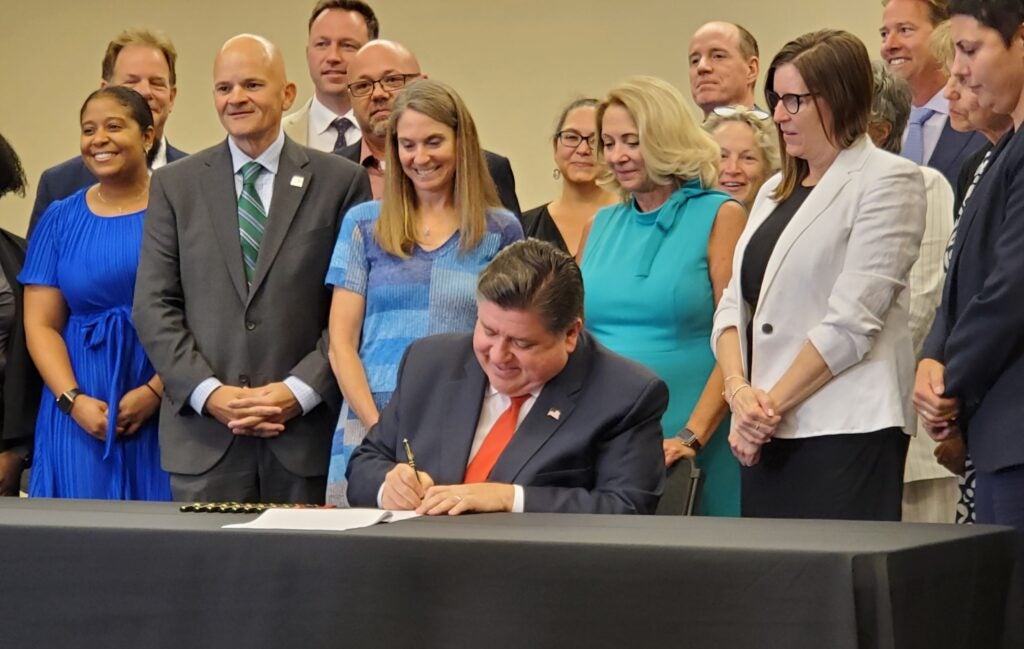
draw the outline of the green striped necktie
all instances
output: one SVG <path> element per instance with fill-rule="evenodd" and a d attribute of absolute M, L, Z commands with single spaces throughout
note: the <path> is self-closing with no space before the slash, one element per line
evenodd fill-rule
<path fill-rule="evenodd" d="M 265 229 L 267 217 L 266 212 L 256 188 L 256 182 L 263 169 L 262 164 L 253 161 L 244 164 L 239 172 L 242 177 L 242 189 L 238 198 L 238 214 L 240 237 L 247 283 L 251 284 L 254 274 L 261 243 Z"/>

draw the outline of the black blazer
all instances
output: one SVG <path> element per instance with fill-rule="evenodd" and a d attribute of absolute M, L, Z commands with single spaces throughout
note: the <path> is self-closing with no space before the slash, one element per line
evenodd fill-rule
<path fill-rule="evenodd" d="M 961 424 L 974 465 L 987 472 L 1024 463 L 1024 438 L 1019 425 L 1024 416 L 1024 401 L 1019 397 L 1024 388 L 1024 136 L 1010 132 L 998 142 L 992 161 L 967 202 L 958 226 L 942 299 L 921 356 L 945 363 L 945 394 L 959 398 Z"/>
<path fill-rule="evenodd" d="M 934 150 L 926 165 L 939 171 L 946 177 L 952 187 L 956 187 L 958 175 L 964 162 L 988 141 L 983 135 L 977 132 L 968 132 L 964 133 L 954 130 L 947 118 L 942 132 Z"/>
<path fill-rule="evenodd" d="M 664 383 L 647 369 L 608 350 L 583 331 L 563 370 L 545 384 L 531 409 L 496 462 L 490 475 L 491 481 L 522 485 L 525 511 L 585 513 L 653 513 L 661 493 L 665 471 L 660 419 L 668 404 L 668 391 Z M 434 335 L 411 344 L 400 365 L 396 391 L 362 444 L 354 451 L 348 469 L 348 499 L 354 506 L 375 507 L 377 494 L 387 472 L 406 459 L 401 440 L 407 438 L 415 453 L 418 468 L 428 473 L 438 484 L 460 484 L 463 480 L 488 381 L 474 354 L 471 333 Z"/>
<path fill-rule="evenodd" d="M 27 351 L 23 319 L 23 288 L 16 278 L 23 265 L 25 257 L 25 240 L 0 228 L 0 266 L 15 296 L 15 317 L 8 340 L 7 363 L 3 381 L 3 427 L 0 431 L 0 452 L 21 445 L 30 445 L 34 434 L 35 422 L 40 403 L 41 379 Z"/>
<path fill-rule="evenodd" d="M 515 178 L 509 160 L 505 157 L 485 150 L 484 153 L 489 172 L 496 186 L 502 205 L 522 220 L 522 214 L 515 190 Z M 360 164 L 361 139 L 338 151 L 339 155 Z"/>
<path fill-rule="evenodd" d="M 41 216 L 53 201 L 59 200 L 69 196 L 81 189 L 95 184 L 97 180 L 88 169 L 80 156 L 76 156 L 43 172 L 38 183 L 35 200 L 30 218 L 28 229 L 29 237 Z M 187 154 L 175 148 L 168 141 L 167 146 L 167 162 L 171 163 L 187 156 Z"/>

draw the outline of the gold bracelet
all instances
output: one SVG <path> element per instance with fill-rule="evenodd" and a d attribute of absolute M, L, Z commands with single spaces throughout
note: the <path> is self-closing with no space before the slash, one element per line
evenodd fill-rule
<path fill-rule="evenodd" d="M 732 393 L 727 399 L 726 397 L 727 404 L 732 411 L 732 403 L 734 400 L 736 395 L 744 389 L 751 389 L 751 386 L 748 384 L 744 384 L 739 388 Z"/>
<path fill-rule="evenodd" d="M 739 378 L 745 381 L 747 381 L 746 380 L 745 376 L 741 375 L 732 375 L 728 376 L 723 379 L 723 383 L 728 383 L 730 380 Z"/>

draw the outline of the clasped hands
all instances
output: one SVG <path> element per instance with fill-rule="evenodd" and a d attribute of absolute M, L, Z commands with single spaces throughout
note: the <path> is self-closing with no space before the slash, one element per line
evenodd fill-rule
<path fill-rule="evenodd" d="M 135 434 L 145 421 L 155 414 L 159 407 L 161 401 L 152 388 L 144 384 L 125 393 L 118 403 L 118 414 L 115 424 L 115 431 L 118 435 L 129 436 Z M 82 393 L 74 401 L 70 415 L 78 425 L 90 435 L 101 441 L 106 441 L 109 408 L 106 402 Z"/>
<path fill-rule="evenodd" d="M 933 359 L 922 359 L 918 365 L 914 384 L 913 403 L 929 435 L 936 441 L 944 441 L 961 435 L 957 418 L 959 414 L 959 398 L 945 396 L 944 375 L 945 369 L 943 364 Z"/>
<path fill-rule="evenodd" d="M 435 485 L 433 479 L 426 472 L 414 470 L 409 464 L 399 463 L 385 475 L 381 499 L 382 508 L 392 510 L 415 510 L 417 514 L 436 515 L 444 514 L 453 515 L 469 512 L 505 512 L 513 510 L 514 488 L 511 484 L 491 483 L 481 483 L 450 485 Z"/>
<path fill-rule="evenodd" d="M 771 396 L 763 390 L 745 384 L 733 392 L 729 404 L 733 414 L 732 425 L 728 439 L 732 452 L 741 465 L 750 467 L 758 463 L 762 446 L 770 441 L 782 419 Z"/>
<path fill-rule="evenodd" d="M 244 387 L 223 385 L 214 390 L 209 396 L 205 405 L 205 411 L 230 429 L 233 434 L 267 438 L 276 437 L 284 431 L 286 422 L 302 413 L 302 408 L 291 390 L 284 382 L 277 382 L 257 387 Z"/>

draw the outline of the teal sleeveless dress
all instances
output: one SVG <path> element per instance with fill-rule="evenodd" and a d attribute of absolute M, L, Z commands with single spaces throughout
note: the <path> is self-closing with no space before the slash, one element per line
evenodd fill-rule
<path fill-rule="evenodd" d="M 666 382 L 671 400 L 662 421 L 664 437 L 673 438 L 685 425 L 716 362 L 709 344 L 715 305 L 709 274 L 707 250 L 709 236 L 718 210 L 731 197 L 718 191 L 702 189 L 697 181 L 690 181 L 674 192 L 662 206 L 652 212 L 640 212 L 634 200 L 598 210 L 587 240 L 581 267 L 585 288 L 585 324 L 589 331 L 607 347 L 648 367 Z M 705 474 L 698 514 L 721 516 L 739 516 L 739 465 L 728 447 L 729 418 L 728 414 L 695 461 Z"/>

